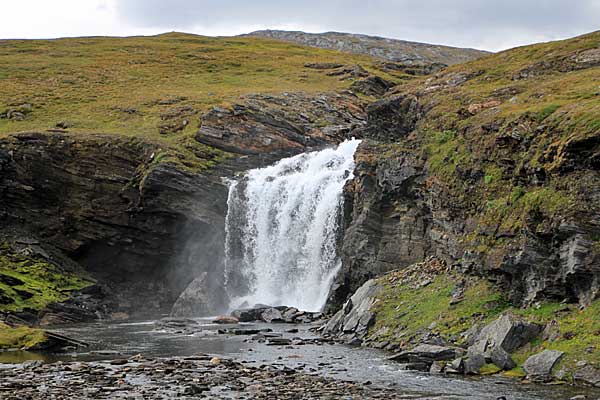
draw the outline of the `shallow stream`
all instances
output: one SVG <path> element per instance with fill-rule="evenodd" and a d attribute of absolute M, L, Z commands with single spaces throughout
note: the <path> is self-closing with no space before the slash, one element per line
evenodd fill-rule
<path fill-rule="evenodd" d="M 250 336 L 240 335 L 218 334 L 218 329 L 237 328 L 241 325 L 231 326 L 216 325 L 207 320 L 199 320 L 200 324 L 196 326 L 192 334 L 157 328 L 155 321 L 83 324 L 52 330 L 59 333 L 89 343 L 89 347 L 71 352 L 58 354 L 38 354 L 23 352 L 10 352 L 0 353 L 0 368 L 12 368 L 6 363 L 17 363 L 33 359 L 42 359 L 47 362 L 66 361 L 91 361 L 129 357 L 138 354 L 148 357 L 167 357 L 188 356 L 198 353 L 205 353 L 219 357 L 227 357 L 256 366 L 266 364 L 299 369 L 309 374 L 318 374 L 361 383 L 371 382 L 375 386 L 391 387 L 405 394 L 407 399 L 494 400 L 502 396 L 509 400 L 565 400 L 580 394 L 586 395 L 588 399 L 600 399 L 600 392 L 590 389 L 565 386 L 545 386 L 520 383 L 516 381 L 497 377 L 483 377 L 471 378 L 440 376 L 401 370 L 399 364 L 386 360 L 388 353 L 364 348 L 355 348 L 337 344 L 308 344 L 288 346 L 273 346 L 249 340 Z M 287 338 L 311 339 L 318 337 L 309 330 L 310 325 L 268 324 L 241 324 L 243 328 L 269 328 Z M 286 332 L 294 328 L 299 329 L 296 333 Z"/>

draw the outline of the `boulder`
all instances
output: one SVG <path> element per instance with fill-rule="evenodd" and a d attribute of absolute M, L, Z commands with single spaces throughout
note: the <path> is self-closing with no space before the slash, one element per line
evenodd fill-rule
<path fill-rule="evenodd" d="M 511 357 L 502 347 L 496 347 L 491 350 L 489 358 L 491 362 L 499 368 L 503 370 L 510 370 L 516 367 L 516 364 Z"/>
<path fill-rule="evenodd" d="M 542 331 L 542 327 L 536 324 L 530 323 L 507 312 L 491 323 L 485 326 L 478 334 L 473 345 L 469 347 L 469 352 L 483 354 L 488 358 L 490 353 L 494 348 L 499 347 L 508 353 L 510 353 L 528 343 L 539 335 Z"/>
<path fill-rule="evenodd" d="M 264 310 L 263 310 L 260 315 L 260 320 L 269 323 L 284 322 L 281 311 L 280 311 L 276 308 L 268 308 Z"/>
<path fill-rule="evenodd" d="M 212 322 L 216 324 L 235 324 L 239 323 L 239 320 L 237 318 L 230 316 L 225 316 L 221 315 L 223 316 L 217 316 Z"/>
<path fill-rule="evenodd" d="M 333 316 L 324 327 L 324 333 L 336 336 L 344 336 L 349 337 L 354 336 L 360 339 L 364 338 L 375 319 L 374 313 L 370 311 L 371 307 L 376 302 L 376 296 L 383 287 L 375 280 L 369 280 L 355 292 L 355 293 L 345 304 L 340 311 Z"/>
<path fill-rule="evenodd" d="M 456 347 L 450 347 L 426 344 L 421 344 L 411 350 L 405 351 L 402 352 L 389 358 L 391 360 L 403 363 L 418 363 L 422 362 L 430 365 L 435 361 L 451 361 L 464 354 L 464 350 Z"/>
<path fill-rule="evenodd" d="M 208 281 L 206 271 L 192 281 L 176 301 L 173 306 L 170 315 L 173 317 L 185 317 L 189 318 L 210 316 L 217 314 L 219 310 L 223 307 L 223 300 L 225 296 L 225 292 L 222 288 L 218 289 L 211 288 Z"/>
<path fill-rule="evenodd" d="M 260 320 L 261 313 L 268 307 L 264 306 L 266 307 L 261 307 L 235 310 L 229 314 L 233 317 L 237 319 L 241 322 L 251 322 Z"/>
<path fill-rule="evenodd" d="M 550 350 L 545 350 L 528 358 L 524 363 L 523 368 L 530 380 L 544 382 L 551 380 L 551 376 L 552 370 L 558 361 L 563 357 L 564 353 L 560 351 Z"/>
<path fill-rule="evenodd" d="M 576 382 L 580 382 L 598 387 L 600 387 L 600 370 L 596 368 L 591 365 L 586 365 L 580 368 L 574 373 L 573 377 Z"/>
<path fill-rule="evenodd" d="M 463 370 L 464 374 L 470 375 L 479 374 L 481 368 L 486 364 L 486 360 L 484 356 L 480 354 L 471 354 L 463 360 Z"/>

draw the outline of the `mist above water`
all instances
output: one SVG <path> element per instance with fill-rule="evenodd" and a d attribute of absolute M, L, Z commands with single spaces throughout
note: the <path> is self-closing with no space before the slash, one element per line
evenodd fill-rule
<path fill-rule="evenodd" d="M 282 160 L 272 166 L 249 171 L 242 180 L 230 183 L 226 224 L 226 263 L 227 285 L 232 301 L 232 307 L 259 304 L 292 306 L 305 311 L 320 311 L 325 304 L 332 281 L 341 265 L 336 253 L 336 240 L 345 183 L 353 177 L 354 155 L 360 140 L 349 140 L 336 147 L 304 154 Z"/>

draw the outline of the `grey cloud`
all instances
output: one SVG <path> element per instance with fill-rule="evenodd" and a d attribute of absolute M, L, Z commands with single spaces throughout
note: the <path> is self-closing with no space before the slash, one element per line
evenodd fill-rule
<path fill-rule="evenodd" d="M 291 24 L 300 26 L 319 27 L 323 30 L 332 30 L 371 34 L 404 39 L 473 47 L 487 47 L 495 50 L 507 45 L 572 36 L 600 28 L 600 0 L 360 0 L 305 0 L 301 1 L 271 0 L 222 0 L 218 1 L 186 0 L 119 0 L 117 7 L 120 17 L 129 23 L 142 27 L 163 28 L 167 30 L 202 30 L 202 28 L 252 25 L 273 26 Z"/>

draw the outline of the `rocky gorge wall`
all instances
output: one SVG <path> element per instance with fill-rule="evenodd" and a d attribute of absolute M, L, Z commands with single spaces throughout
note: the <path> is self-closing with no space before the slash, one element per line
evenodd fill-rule
<path fill-rule="evenodd" d="M 189 146 L 196 154 L 195 161 L 184 158 L 184 164 L 171 161 L 181 156 L 177 151 L 147 140 L 113 135 L 97 135 L 62 132 L 16 133 L 0 139 L 0 242 L 8 244 L 12 251 L 40 258 L 63 269 L 88 276 L 97 282 L 94 290 L 87 289 L 98 308 L 82 314 L 83 319 L 98 318 L 98 312 L 152 315 L 168 313 L 180 294 L 190 285 L 175 313 L 190 316 L 219 313 L 227 304 L 223 278 L 224 232 L 228 185 L 223 179 L 252 168 L 270 164 L 284 157 L 337 143 L 345 139 L 350 131 L 364 123 L 363 104 L 357 96 L 330 93 L 315 96 L 299 93 L 280 96 L 253 95 L 228 108 L 216 108 L 204 115 L 194 143 Z M 196 303 L 210 297 L 208 309 Z M 95 308 L 84 302 L 76 307 Z M 35 321 L 35 315 L 21 315 Z"/>
<path fill-rule="evenodd" d="M 343 272 L 334 288 L 332 300 L 337 307 L 365 281 L 387 271 L 405 267 L 431 256 L 439 257 L 468 274 L 486 277 L 504 290 L 509 301 L 516 305 L 527 306 L 544 300 L 575 302 L 587 307 L 597 296 L 600 286 L 600 212 L 597 206 L 600 194 L 600 175 L 596 160 L 599 152 L 597 105 L 593 100 L 565 100 L 552 97 L 552 85 L 586 81 L 598 71 L 598 57 L 594 63 L 583 54 L 596 54 L 597 33 L 576 40 L 528 49 L 546 62 L 535 62 L 527 58 L 520 59 L 519 49 L 460 67 L 450 68 L 416 84 L 400 87 L 367 108 L 367 123 L 354 134 L 367 140 L 357 150 L 356 178 L 346 186 L 346 227 L 340 251 L 343 259 Z M 581 85 L 572 89 L 572 98 L 583 98 Z M 536 70 L 524 78 L 520 71 Z M 502 64 L 509 56 L 511 63 Z"/>
<path fill-rule="evenodd" d="M 79 136 L 66 134 L 25 133 L 13 135 L 1 141 L 0 156 L 0 214 L 3 220 L 2 234 L 8 242 L 21 238 L 30 238 L 46 247 L 57 249 L 82 266 L 90 275 L 101 283 L 106 294 L 116 302 L 114 309 L 129 312 L 138 311 L 149 314 L 167 310 L 188 282 L 193 270 L 213 271 L 221 256 L 219 246 L 223 237 L 223 220 L 226 189 L 217 177 L 189 173 L 168 164 L 155 163 L 160 151 L 158 147 L 140 140 L 107 136 Z M 206 261 L 200 266 L 196 265 L 199 259 Z"/>

